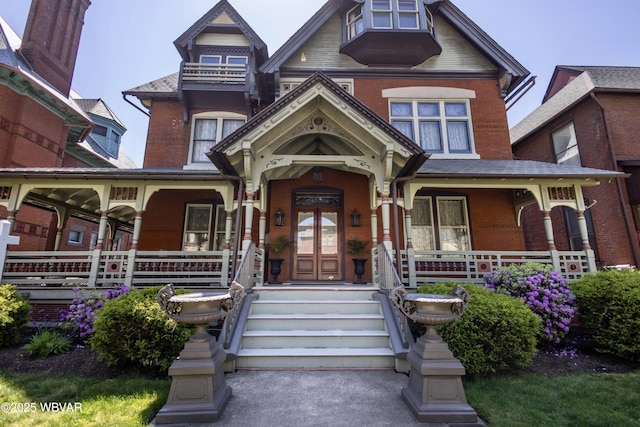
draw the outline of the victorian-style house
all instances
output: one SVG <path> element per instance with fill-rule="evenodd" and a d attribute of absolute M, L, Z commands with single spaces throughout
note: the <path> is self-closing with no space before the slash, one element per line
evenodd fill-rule
<path fill-rule="evenodd" d="M 584 190 L 624 175 L 615 171 L 512 158 L 505 103 L 528 83 L 529 72 L 449 0 L 329 0 L 281 47 L 270 56 L 264 43 L 227 0 L 220 1 L 173 42 L 181 57 L 175 73 L 122 92 L 150 115 L 143 169 L 128 170 L 95 168 L 40 170 L 15 167 L 0 170 L 0 203 L 12 216 L 27 204 L 47 208 L 64 205 L 69 215 L 92 219 L 100 226 L 95 249 L 87 253 L 61 252 L 24 256 L 14 249 L 8 253 L 2 280 L 26 286 L 73 284 L 104 287 L 123 283 L 138 286 L 171 282 L 189 287 L 226 287 L 234 279 L 261 292 L 264 301 L 275 282 L 287 282 L 289 291 L 322 284 L 335 300 L 355 282 L 365 282 L 364 292 L 403 284 L 410 287 L 439 280 L 481 281 L 484 274 L 502 265 L 532 261 L 548 263 L 571 279 L 597 268 L 584 221 Z M 576 212 L 582 247 L 559 252 L 549 213 L 560 207 Z M 542 213 L 536 224 L 544 229 L 546 247 L 527 252 L 522 213 L 527 205 Z M 111 250 L 107 228 L 131 232 L 131 245 L 118 251 Z M 355 239 L 366 245 L 364 254 L 351 254 Z M 353 258 L 364 258 L 365 271 L 356 273 Z M 276 277 L 268 261 L 282 258 Z M 289 243 L 281 254 L 275 248 L 278 238 Z M 60 298 L 65 288 L 53 288 Z"/>

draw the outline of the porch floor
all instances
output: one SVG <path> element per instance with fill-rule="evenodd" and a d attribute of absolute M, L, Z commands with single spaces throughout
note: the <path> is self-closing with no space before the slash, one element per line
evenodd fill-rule
<path fill-rule="evenodd" d="M 462 427 L 470 424 L 418 423 L 401 397 L 401 389 L 408 385 L 408 376 L 390 369 L 374 370 L 240 370 L 225 376 L 227 384 L 232 388 L 232 396 L 219 421 L 211 424 L 188 424 L 192 427 L 246 426 L 283 427 L 319 426 L 391 426 Z M 479 420 L 474 426 L 487 425 Z"/>

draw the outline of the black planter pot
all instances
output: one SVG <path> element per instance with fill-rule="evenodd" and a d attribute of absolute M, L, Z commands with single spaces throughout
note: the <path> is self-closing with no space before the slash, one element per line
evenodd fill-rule
<path fill-rule="evenodd" d="M 271 283 L 277 284 L 282 282 L 277 281 L 278 276 L 281 272 L 281 265 L 284 260 L 285 259 L 274 258 L 276 259 L 269 259 L 270 267 L 270 271 L 273 276 L 273 280 Z"/>
<path fill-rule="evenodd" d="M 352 283 L 357 284 L 365 284 L 366 282 L 362 280 L 362 276 L 365 272 L 365 266 L 367 259 L 357 258 L 353 258 L 354 265 L 355 269 L 355 273 L 357 277 L 357 280 Z"/>

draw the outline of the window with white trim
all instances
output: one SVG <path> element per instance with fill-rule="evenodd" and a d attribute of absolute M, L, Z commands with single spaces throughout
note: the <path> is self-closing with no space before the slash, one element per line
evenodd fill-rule
<path fill-rule="evenodd" d="M 243 125 L 246 121 L 246 116 L 237 113 L 222 112 L 218 113 L 202 113 L 194 115 L 192 121 L 191 139 L 190 144 L 188 165 L 213 166 L 206 155 L 214 145 L 232 133 Z"/>
<path fill-rule="evenodd" d="M 467 202 L 466 197 L 456 196 L 418 196 L 414 201 L 412 213 L 412 242 L 415 249 L 422 250 L 466 251 L 471 249 L 471 244 Z"/>
<path fill-rule="evenodd" d="M 469 104 L 466 100 L 453 101 L 429 100 L 420 101 L 410 100 L 390 101 L 390 121 L 392 125 L 406 136 L 416 142 L 428 153 L 453 154 L 473 154 L 475 151 L 474 147 Z"/>
<path fill-rule="evenodd" d="M 577 139 L 573 122 L 572 122 L 565 125 L 552 133 L 552 137 L 556 161 L 557 163 L 578 166 L 582 166 L 580 156 Z"/>
<path fill-rule="evenodd" d="M 349 40 L 353 38 L 364 31 L 364 24 L 362 10 L 362 5 L 358 5 L 347 12 L 347 37 Z"/>
<path fill-rule="evenodd" d="M 209 250 L 209 243 L 212 215 L 212 205 L 208 204 L 187 204 L 186 208 L 182 249 L 184 251 L 205 251 Z"/>

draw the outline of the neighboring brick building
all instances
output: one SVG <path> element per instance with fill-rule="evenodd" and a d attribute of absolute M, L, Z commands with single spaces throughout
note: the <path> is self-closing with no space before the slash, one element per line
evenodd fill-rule
<path fill-rule="evenodd" d="M 591 245 L 594 249 L 599 265 L 640 265 L 640 250 L 638 240 L 640 225 L 640 148 L 636 140 L 640 132 L 640 67 L 590 66 L 557 66 L 550 82 L 542 105 L 510 130 L 513 150 L 517 158 L 575 165 L 624 172 L 631 176 L 627 179 L 617 179 L 599 186 L 584 189 L 585 204 L 591 207 L 585 213 Z M 554 223 L 556 245 L 561 250 L 579 250 L 583 247 L 579 239 L 575 213 L 565 209 L 558 209 L 551 212 Z M 540 216 L 540 212 L 530 208 L 523 216 L 530 219 L 524 222 L 528 250 L 544 248 L 546 243 L 535 218 Z"/>
<path fill-rule="evenodd" d="M 120 138 L 126 131 L 125 127 L 102 100 L 84 100 L 70 90 L 85 12 L 91 3 L 87 0 L 33 0 L 22 41 L 0 17 L 0 168 L 75 168 L 79 167 L 130 168 L 135 166 L 127 154 L 119 150 Z M 13 221 L 13 232 L 21 238 L 20 250 L 73 249 L 91 248 L 91 233 L 98 233 L 93 223 L 72 218 L 68 220 L 62 215 L 50 214 L 54 207 L 43 212 L 39 203 L 33 201 L 22 204 L 19 210 L 8 211 L 0 205 L 0 216 Z M 128 239 L 130 235 L 120 233 L 118 239 Z"/>

